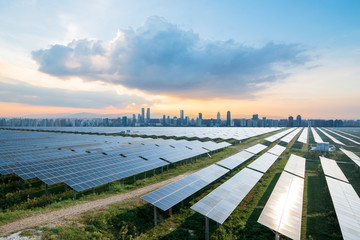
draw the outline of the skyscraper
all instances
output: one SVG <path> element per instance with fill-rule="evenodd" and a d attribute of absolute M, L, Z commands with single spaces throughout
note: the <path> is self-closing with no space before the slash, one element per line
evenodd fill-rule
<path fill-rule="evenodd" d="M 145 111 L 143 107 L 141 110 L 141 119 L 140 123 L 144 124 L 145 115 Z"/>
<path fill-rule="evenodd" d="M 294 123 L 293 118 L 292 116 L 291 116 L 289 116 L 288 121 L 288 127 L 293 127 L 294 125 L 293 121 Z"/>
<path fill-rule="evenodd" d="M 184 124 L 184 110 L 180 110 L 180 125 L 183 126 Z"/>
<path fill-rule="evenodd" d="M 199 113 L 199 119 L 203 120 L 202 119 L 202 113 Z"/>
<path fill-rule="evenodd" d="M 220 126 L 221 124 L 221 120 L 220 111 L 219 113 L 218 111 L 217 116 L 216 126 Z"/>
<path fill-rule="evenodd" d="M 226 126 L 231 126 L 231 112 L 229 111 L 227 111 L 227 115 Z"/>
<path fill-rule="evenodd" d="M 302 120 L 301 115 L 298 115 L 296 119 L 297 123 L 297 126 L 300 127 L 302 126 Z"/>
<path fill-rule="evenodd" d="M 146 120 L 146 124 L 149 125 L 150 123 L 150 108 L 147 108 Z"/>

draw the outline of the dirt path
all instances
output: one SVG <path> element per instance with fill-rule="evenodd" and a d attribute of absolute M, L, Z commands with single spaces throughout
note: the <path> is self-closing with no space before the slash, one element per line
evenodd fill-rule
<path fill-rule="evenodd" d="M 82 203 L 62 209 L 46 213 L 41 213 L 22 219 L 16 221 L 2 226 L 0 226 L 0 236 L 5 236 L 10 234 L 10 233 L 33 227 L 44 224 L 55 222 L 66 216 L 70 216 L 72 217 L 88 211 L 100 208 L 103 208 L 114 203 L 120 202 L 128 199 L 141 196 L 149 192 L 173 182 L 193 173 L 195 171 L 191 171 L 164 181 L 160 182 L 126 193 L 116 195 L 106 198 L 84 203 Z"/>

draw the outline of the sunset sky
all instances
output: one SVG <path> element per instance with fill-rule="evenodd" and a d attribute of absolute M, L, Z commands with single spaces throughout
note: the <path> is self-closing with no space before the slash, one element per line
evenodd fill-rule
<path fill-rule="evenodd" d="M 204 118 L 215 118 L 218 111 L 224 117 L 227 110 L 231 111 L 233 117 L 245 117 L 257 112 L 260 116 L 279 117 L 301 114 L 305 118 L 323 118 L 360 119 L 360 1 L 184 1 L 58 1 L 2 0 L 0 4 L 0 117 L 18 117 L 49 114 L 68 114 L 84 112 L 102 114 L 140 113 L 140 107 L 150 107 L 153 114 L 179 115 L 180 109 L 184 109 L 186 115 L 193 117 L 202 111 Z"/>

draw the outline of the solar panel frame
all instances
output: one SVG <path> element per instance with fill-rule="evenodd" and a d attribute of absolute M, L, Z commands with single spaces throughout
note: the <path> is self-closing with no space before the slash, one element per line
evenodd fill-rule
<path fill-rule="evenodd" d="M 284 169 L 286 171 L 293 174 L 303 178 L 305 178 L 305 171 L 306 159 L 302 157 L 298 156 L 292 153 Z"/>

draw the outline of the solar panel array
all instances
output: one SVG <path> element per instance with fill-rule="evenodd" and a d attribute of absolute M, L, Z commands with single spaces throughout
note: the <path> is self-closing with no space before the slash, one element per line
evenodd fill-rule
<path fill-rule="evenodd" d="M 266 138 L 265 140 L 269 141 L 270 142 L 274 142 L 286 135 L 295 130 L 295 128 L 290 128 L 284 131 L 282 131 L 276 134 Z"/>
<path fill-rule="evenodd" d="M 339 166 L 337 164 L 335 160 L 329 159 L 324 157 L 320 157 L 320 161 L 325 175 L 345 182 L 349 182 L 348 181 L 344 174 L 341 170 Z"/>
<path fill-rule="evenodd" d="M 343 138 L 356 144 L 360 145 L 360 142 L 356 141 L 355 140 L 350 138 L 338 133 L 327 128 L 326 129 L 326 130 Z M 356 136 L 350 134 L 351 136 L 356 137 Z"/>
<path fill-rule="evenodd" d="M 288 143 L 290 143 L 295 136 L 301 131 L 301 128 L 296 128 L 296 129 L 287 135 L 282 138 L 281 137 L 281 141 Z"/>
<path fill-rule="evenodd" d="M 348 150 L 341 148 L 339 149 L 346 154 L 356 165 L 360 167 L 360 157 L 358 156 L 354 153 Z"/>
<path fill-rule="evenodd" d="M 304 179 L 284 171 L 281 175 L 266 204 L 258 220 L 258 222 L 279 233 L 292 239 L 300 240 L 301 232 L 302 209 L 303 201 Z"/>
<path fill-rule="evenodd" d="M 221 225 L 240 203 L 243 199 L 257 183 L 263 175 L 263 174 L 253 170 L 245 168 L 238 173 L 227 181 L 218 187 L 190 208 L 209 218 L 215 221 Z"/>
<path fill-rule="evenodd" d="M 81 191 L 104 184 L 158 168 L 187 159 L 203 155 L 209 152 L 223 148 L 230 145 L 229 143 L 221 143 L 180 140 L 149 139 L 117 136 L 107 136 L 38 132 L 16 131 L 0 130 L 0 173 L 4 175 L 14 173 L 24 179 L 38 178 L 45 183 L 49 185 L 63 182 L 77 191 Z"/>
<path fill-rule="evenodd" d="M 305 144 L 307 144 L 308 137 L 308 133 L 309 129 L 308 127 L 305 127 L 299 137 L 297 141 L 301 142 Z"/>
<path fill-rule="evenodd" d="M 229 171 L 229 170 L 214 164 L 207 167 L 188 176 L 154 191 L 141 197 L 142 199 L 163 210 L 167 210 L 185 199 L 208 185 L 218 179 Z"/>
<path fill-rule="evenodd" d="M 317 130 L 318 130 L 324 134 L 326 136 L 331 139 L 334 143 L 342 145 L 346 145 L 340 141 L 326 132 L 321 129 L 322 128 L 317 128 Z"/>
<path fill-rule="evenodd" d="M 261 144 L 257 144 L 253 146 L 235 154 L 218 162 L 217 163 L 217 164 L 225 167 L 231 170 L 232 170 L 237 167 L 241 164 L 248 160 L 256 154 L 257 154 L 266 148 L 267 146 Z"/>
<path fill-rule="evenodd" d="M 347 127 L 346 131 L 343 131 L 336 128 L 332 128 L 333 131 L 332 131 L 328 128 L 327 129 L 327 130 L 332 132 L 334 131 L 337 132 L 350 136 L 356 138 L 360 139 L 360 137 L 352 134 L 348 132 L 346 132 L 350 129 L 348 128 Z"/>
<path fill-rule="evenodd" d="M 34 128 L 30 127 L 26 129 L 40 129 L 52 131 L 84 132 L 99 133 L 121 133 L 121 132 L 134 135 L 177 137 L 197 138 L 202 139 L 206 138 L 215 139 L 231 139 L 242 140 L 257 136 L 282 129 L 278 127 L 236 127 L 228 128 L 216 127 L 218 128 L 210 127 L 180 127 L 113 127 L 61 127 L 57 128 L 45 127 Z"/>
<path fill-rule="evenodd" d="M 323 141 L 319 135 L 316 131 L 315 128 L 311 127 L 311 131 L 313 135 L 314 139 L 316 143 L 323 143 Z"/>
<path fill-rule="evenodd" d="M 326 180 L 332 200 L 338 220 L 340 227 L 342 233 L 343 239 L 348 240 L 360 239 L 360 199 L 353 187 L 349 184 L 345 182 L 334 179 L 326 176 Z"/>

